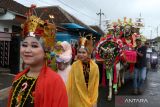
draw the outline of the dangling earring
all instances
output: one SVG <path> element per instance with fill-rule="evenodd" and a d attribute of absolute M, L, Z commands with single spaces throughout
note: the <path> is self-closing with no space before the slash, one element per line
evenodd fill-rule
<path fill-rule="evenodd" d="M 45 64 L 48 65 L 47 58 L 46 52 L 44 56 Z"/>
<path fill-rule="evenodd" d="M 45 52 L 44 59 L 47 60 L 47 54 Z"/>

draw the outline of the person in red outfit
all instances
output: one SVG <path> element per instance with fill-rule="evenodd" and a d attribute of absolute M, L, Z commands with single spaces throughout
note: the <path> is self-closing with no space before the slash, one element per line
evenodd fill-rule
<path fill-rule="evenodd" d="M 21 56 L 25 64 L 29 65 L 28 66 L 25 70 L 16 75 L 13 81 L 12 87 L 10 93 L 8 101 L 8 107 L 68 107 L 68 100 L 66 88 L 63 81 L 59 75 L 50 68 L 47 65 L 47 59 L 46 52 L 48 53 L 50 48 L 51 50 L 53 44 L 49 42 L 48 43 L 49 39 L 53 39 L 54 37 L 54 33 L 50 33 L 50 31 L 56 30 L 54 29 L 54 25 L 50 23 L 44 22 L 39 18 L 33 15 L 28 17 L 26 22 L 24 26 L 23 33 L 24 39 L 21 44 L 20 51 Z M 47 29 L 47 31 L 44 30 Z"/>

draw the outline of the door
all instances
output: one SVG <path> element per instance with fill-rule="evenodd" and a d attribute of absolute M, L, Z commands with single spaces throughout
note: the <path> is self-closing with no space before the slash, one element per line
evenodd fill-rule
<path fill-rule="evenodd" d="M 3 68 L 9 68 L 9 64 L 10 52 L 10 47 L 11 35 L 8 33 L 0 33 L 0 67 Z"/>
<path fill-rule="evenodd" d="M 19 72 L 20 58 L 20 36 L 13 36 L 11 37 L 10 50 L 10 65 L 11 73 L 13 74 L 17 74 Z"/>

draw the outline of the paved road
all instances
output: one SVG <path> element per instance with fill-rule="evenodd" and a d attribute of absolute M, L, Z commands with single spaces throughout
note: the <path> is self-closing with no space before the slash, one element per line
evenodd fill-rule
<path fill-rule="evenodd" d="M 0 90 L 8 87 L 9 86 L 11 86 L 14 75 L 7 73 L 0 73 Z"/>
<path fill-rule="evenodd" d="M 152 70 L 148 72 L 148 77 L 145 82 L 144 87 L 144 93 L 141 95 L 132 95 L 132 81 L 127 81 L 124 86 L 123 85 L 119 91 L 118 95 L 115 96 L 112 101 L 107 101 L 107 97 L 106 92 L 107 89 L 103 87 L 100 87 L 99 94 L 99 96 L 98 107 L 159 107 L 160 103 L 159 98 L 160 100 L 160 71 L 154 70 Z"/>
<path fill-rule="evenodd" d="M 159 93 L 160 87 L 160 71 L 156 72 L 152 71 L 149 71 L 147 80 L 145 82 L 144 88 L 145 90 L 143 95 L 140 95 L 136 96 L 131 94 L 131 90 L 132 88 L 131 86 L 132 82 L 130 81 L 126 82 L 124 86 L 123 85 L 119 91 L 119 94 L 117 96 L 113 97 L 113 100 L 111 101 L 107 101 L 107 96 L 106 94 L 107 88 L 101 86 L 100 85 L 99 90 L 98 107 L 159 107 L 160 103 L 159 98 L 160 100 L 160 91 Z M 8 75 L 8 76 L 0 74 L 0 82 L 2 87 L 3 85 L 3 89 L 4 88 L 8 86 L 11 85 L 11 81 L 13 78 L 13 76 Z M 3 92 L 0 91 L 0 107 L 6 107 L 7 101 L 7 99 L 3 99 L 2 101 L 2 95 L 8 94 L 8 92 L 4 90 L 2 90 Z M 126 102 L 125 103 L 126 99 L 136 99 L 140 100 L 141 98 L 141 102 L 135 102 L 135 100 L 129 103 L 130 102 Z M 2 79 L 3 81 L 5 83 L 2 83 Z M 5 79 L 6 78 L 8 79 Z"/>
<path fill-rule="evenodd" d="M 6 95 L 7 96 L 9 92 L 8 93 L 9 86 L 11 86 L 13 78 L 14 78 L 14 75 L 6 73 L 0 73 L 0 107 L 6 107 L 7 101 Z"/>

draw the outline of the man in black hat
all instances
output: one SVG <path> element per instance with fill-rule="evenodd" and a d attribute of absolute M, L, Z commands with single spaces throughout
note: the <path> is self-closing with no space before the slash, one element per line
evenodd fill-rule
<path fill-rule="evenodd" d="M 133 85 L 134 91 L 133 89 L 133 94 L 142 94 L 142 90 L 144 82 L 146 75 L 146 64 L 147 66 L 146 59 L 146 53 L 147 49 L 146 46 L 142 46 L 141 39 L 139 38 L 137 39 L 136 40 L 136 44 L 137 44 L 136 48 L 137 54 L 137 62 L 135 64 L 134 76 L 133 81 Z"/>

